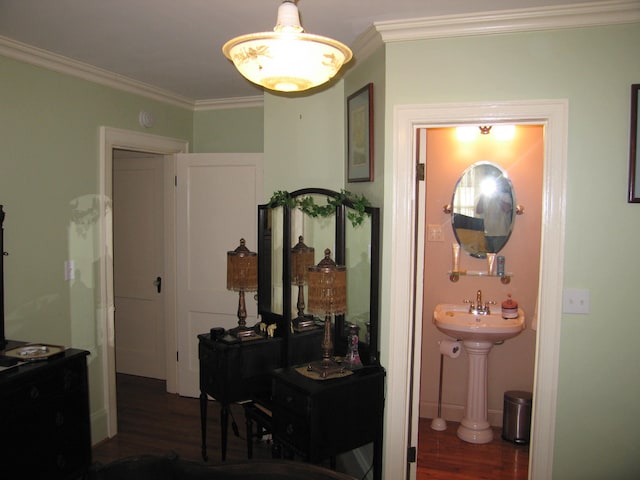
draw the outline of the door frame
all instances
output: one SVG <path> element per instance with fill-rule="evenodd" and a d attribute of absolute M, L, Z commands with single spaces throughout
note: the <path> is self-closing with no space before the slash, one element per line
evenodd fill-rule
<path fill-rule="evenodd" d="M 113 149 L 123 149 L 165 155 L 164 168 L 164 196 L 165 218 L 164 234 L 165 238 L 164 254 L 165 272 L 165 315 L 167 359 L 166 372 L 167 391 L 175 393 L 177 386 L 177 362 L 174 354 L 177 350 L 175 306 L 175 198 L 176 153 L 188 153 L 189 142 L 185 140 L 102 126 L 100 130 L 99 187 L 100 208 L 99 227 L 99 304 L 97 310 L 97 326 L 98 342 L 101 346 L 101 355 L 103 371 L 103 399 L 107 422 L 107 435 L 110 439 L 117 434 L 117 417 L 114 314 L 115 310 L 113 282 L 113 220 L 112 216 L 113 174 Z"/>
<path fill-rule="evenodd" d="M 421 344 L 420 315 L 416 319 L 415 302 L 416 292 L 421 291 L 423 282 L 422 274 L 417 273 L 416 263 L 418 243 L 416 239 L 424 236 L 417 229 L 415 132 L 417 128 L 492 123 L 543 124 L 545 138 L 544 157 L 541 259 L 538 300 L 540 321 L 537 328 L 533 408 L 529 470 L 529 479 L 551 478 L 553 466 L 563 281 L 567 149 L 568 131 L 568 100 L 532 100 L 526 101 L 443 104 L 397 105 L 393 111 L 392 165 L 389 169 L 388 209 L 389 217 L 385 222 L 385 251 L 390 252 L 385 265 L 391 271 L 383 291 L 390 291 L 388 311 L 382 313 L 386 318 L 407 319 L 406 323 L 396 320 L 388 329 L 389 346 L 385 426 L 384 469 L 386 478 L 396 478 L 401 471 L 403 478 L 416 478 L 416 467 L 407 468 L 407 451 L 410 446 L 417 445 L 412 438 L 417 429 L 418 418 L 416 414 L 419 397 L 420 365 L 412 361 Z"/>

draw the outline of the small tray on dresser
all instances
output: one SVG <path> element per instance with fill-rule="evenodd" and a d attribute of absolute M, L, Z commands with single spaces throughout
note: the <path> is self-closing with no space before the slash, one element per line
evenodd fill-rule
<path fill-rule="evenodd" d="M 33 361 L 46 360 L 64 353 L 65 347 L 54 345 L 35 343 L 30 343 L 6 350 L 1 354 L 4 356 L 18 359 L 24 361 Z"/>

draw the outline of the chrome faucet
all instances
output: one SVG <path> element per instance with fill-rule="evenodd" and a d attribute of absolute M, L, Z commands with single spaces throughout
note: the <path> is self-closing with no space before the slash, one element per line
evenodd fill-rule
<path fill-rule="evenodd" d="M 475 304 L 473 300 L 467 299 L 462 302 L 469 303 L 469 313 L 473 314 L 482 315 L 490 315 L 490 305 L 494 305 L 497 303 L 494 301 L 487 301 L 483 303 L 481 290 L 477 290 Z"/>

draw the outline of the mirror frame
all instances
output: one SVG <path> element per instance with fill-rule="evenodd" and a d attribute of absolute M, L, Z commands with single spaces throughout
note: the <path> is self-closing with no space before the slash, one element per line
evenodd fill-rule
<path fill-rule="evenodd" d="M 284 338 L 284 364 L 289 365 L 289 359 L 293 343 L 307 332 L 291 333 L 291 323 L 293 316 L 291 288 L 283 288 L 283 314 L 275 313 L 271 310 L 272 278 L 271 264 L 272 260 L 272 224 L 270 204 L 258 205 L 258 313 L 262 316 L 262 321 L 268 324 L 277 323 L 276 335 Z M 379 296 L 380 274 L 380 211 L 378 207 L 366 206 L 365 211 L 370 218 L 371 231 L 370 246 L 371 254 L 369 300 L 369 344 L 361 340 L 359 344 L 359 351 L 363 364 L 379 364 Z M 354 209 L 354 203 L 344 198 L 336 208 L 334 217 L 335 227 L 335 251 L 332 256 L 337 264 L 344 264 L 346 259 L 348 208 Z M 291 285 L 291 275 L 290 271 L 292 240 L 292 208 L 286 205 L 277 207 L 283 209 L 282 285 Z M 345 317 L 338 314 L 335 318 L 334 333 L 334 352 L 346 351 L 348 333 L 345 329 Z M 305 188 L 289 193 L 292 199 L 310 195 L 322 195 L 336 199 L 342 197 L 339 193 L 331 190 L 319 188 Z M 363 331 L 359 337 L 363 338 Z M 312 332 L 323 331 L 319 329 Z"/>

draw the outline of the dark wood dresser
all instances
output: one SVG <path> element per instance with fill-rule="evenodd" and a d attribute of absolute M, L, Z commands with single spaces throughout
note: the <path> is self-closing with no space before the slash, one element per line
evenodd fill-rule
<path fill-rule="evenodd" d="M 25 475 L 31 478 L 64 479 L 74 479 L 84 477 L 91 463 L 91 447 L 87 363 L 86 358 L 89 352 L 75 349 L 68 349 L 55 357 L 38 361 L 24 363 L 0 371 L 0 433 L 3 437 L 0 452 L 0 463 L 4 472 L 13 472 L 17 475 Z M 8 341 L 7 350 L 23 343 Z"/>

